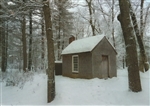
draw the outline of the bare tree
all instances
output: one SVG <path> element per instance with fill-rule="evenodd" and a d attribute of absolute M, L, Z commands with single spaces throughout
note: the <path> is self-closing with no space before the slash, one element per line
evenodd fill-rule
<path fill-rule="evenodd" d="M 141 0 L 140 11 L 140 35 L 142 38 L 143 40 L 143 23 L 144 25 L 143 20 L 143 12 L 144 0 Z"/>
<path fill-rule="evenodd" d="M 115 41 L 114 28 L 114 21 L 115 17 L 114 10 L 115 1 L 113 0 L 112 1 L 112 9 L 111 7 L 112 11 L 112 32 L 113 44 L 114 48 L 116 45 L 115 46 Z"/>
<path fill-rule="evenodd" d="M 128 65 L 127 63 L 128 69 L 128 77 L 129 89 L 134 92 L 138 92 L 142 90 L 140 78 L 139 71 L 137 55 L 136 43 L 134 31 L 132 24 L 132 22 L 130 18 L 130 5 L 128 1 L 129 0 L 119 0 L 120 14 L 118 16 L 118 20 L 120 21 L 122 29 L 125 42 L 126 48 L 127 61 Z"/>
<path fill-rule="evenodd" d="M 49 0 L 43 0 L 43 7 L 45 22 L 45 26 L 47 27 L 45 27 L 47 39 L 47 43 L 48 57 L 48 67 L 47 71 L 48 79 L 47 83 L 48 87 L 48 100 L 46 101 L 50 102 L 54 99 L 55 95 L 55 79 L 54 75 L 55 65 L 54 60 L 55 62 L 54 52 L 54 48 L 53 37 L 52 26 L 51 17 L 51 13 L 50 9 Z"/>
<path fill-rule="evenodd" d="M 146 13 L 144 18 L 143 16 L 143 25 L 142 23 L 143 27 L 144 28 L 140 28 L 143 29 L 143 33 L 145 30 L 145 26 L 146 28 L 148 18 L 150 6 L 150 3 L 149 3 L 146 9 Z M 142 15 L 142 14 L 141 13 L 141 15 Z M 141 27 L 142 27 L 142 26 L 141 25 Z M 143 38 L 142 37 L 142 39 L 143 39 Z"/>
<path fill-rule="evenodd" d="M 91 27 L 93 36 L 97 35 L 96 34 L 95 31 L 96 33 L 95 25 L 95 21 L 93 17 L 94 11 L 93 9 L 95 8 L 92 8 L 92 0 L 86 0 L 86 2 L 88 6 L 90 18 L 89 22 Z"/>
<path fill-rule="evenodd" d="M 107 29 L 106 31 L 102 30 L 106 33 L 107 31 L 108 35 L 111 35 L 112 37 L 113 42 L 113 46 L 116 47 L 115 40 L 115 32 L 114 34 L 115 30 L 115 25 L 114 27 L 115 22 L 115 18 L 118 11 L 118 8 L 117 10 L 115 5 L 117 4 L 117 1 L 113 0 L 98 0 L 97 3 L 98 6 L 97 9 L 101 15 L 102 15 L 105 22 L 106 26 L 105 28 L 104 26 L 105 30 L 107 26 L 108 31 Z M 105 8 L 107 7 L 107 9 L 108 7 L 107 12 Z"/>
<path fill-rule="evenodd" d="M 140 71 L 144 72 L 144 68 L 146 72 L 149 68 L 149 64 L 146 63 L 148 62 L 147 58 L 144 46 L 142 38 L 143 34 L 142 36 L 140 35 L 140 31 L 138 25 L 138 24 L 135 13 L 134 13 L 130 2 L 129 0 L 130 12 L 131 18 L 133 23 L 133 27 L 136 35 L 137 40 L 140 50 L 139 63 L 139 67 Z M 142 27 L 143 25 L 143 20 L 142 22 Z M 144 33 L 141 33 L 142 34 Z"/>

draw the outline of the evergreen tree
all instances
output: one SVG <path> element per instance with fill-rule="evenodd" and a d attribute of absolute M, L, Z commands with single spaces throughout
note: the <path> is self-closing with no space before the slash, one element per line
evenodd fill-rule
<path fill-rule="evenodd" d="M 51 13 L 50 8 L 51 10 L 49 3 L 49 1 L 45 0 L 43 0 L 43 9 L 45 21 L 45 26 L 47 41 L 47 45 L 48 57 L 47 55 L 48 59 L 48 63 L 47 76 L 48 74 L 47 89 L 48 90 L 47 94 L 48 92 L 47 97 L 48 95 L 47 99 L 47 102 L 51 102 L 55 97 L 55 78 L 54 74 L 55 68 L 55 61 L 54 50 L 53 35 L 52 24 L 51 17 Z"/>
<path fill-rule="evenodd" d="M 1 39 L 0 37 L 1 45 L 0 43 L 1 51 L 0 49 L 1 59 L 1 70 L 2 72 L 6 72 L 7 66 L 7 58 L 8 44 L 8 22 L 7 24 L 8 16 L 8 8 L 7 10 L 8 6 L 7 8 L 8 4 L 7 6 L 7 0 L 5 1 L 1 0 L 3 1 L 0 1 L 0 23 L 1 21 L 0 26 L 0 35 Z"/>
<path fill-rule="evenodd" d="M 68 0 L 56 0 L 55 3 L 55 4 L 57 8 L 57 10 L 55 12 L 54 19 L 54 23 L 53 23 L 55 31 L 54 33 L 55 35 L 53 36 L 56 36 L 57 48 L 57 60 L 61 60 L 61 52 L 64 48 L 66 46 L 65 42 L 68 42 L 69 36 L 72 35 L 73 25 L 73 16 L 71 12 L 70 13 L 68 9 L 71 7 L 71 2 Z"/>

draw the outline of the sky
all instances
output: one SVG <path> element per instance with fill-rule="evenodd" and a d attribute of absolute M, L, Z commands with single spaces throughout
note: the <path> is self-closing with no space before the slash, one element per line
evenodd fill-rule
<path fill-rule="evenodd" d="M 146 2 L 150 2 L 150 0 L 146 0 Z"/>

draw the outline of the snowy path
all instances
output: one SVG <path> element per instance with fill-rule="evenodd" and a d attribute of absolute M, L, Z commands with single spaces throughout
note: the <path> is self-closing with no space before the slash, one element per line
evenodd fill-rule
<path fill-rule="evenodd" d="M 60 76 L 56 76 L 56 95 L 55 100 L 48 104 L 46 103 L 47 99 L 47 86 L 46 82 L 47 78 L 46 75 L 42 74 L 38 74 L 34 75 L 34 77 L 33 81 L 30 81 L 25 84 L 23 88 L 15 87 L 7 87 L 6 88 L 5 83 L 1 83 L 2 85 L 2 95 L 1 93 L 2 100 L 0 104 L 5 105 L 149 105 L 149 72 L 145 73 L 140 73 L 141 75 L 141 80 L 143 91 L 138 93 L 135 93 L 128 91 L 128 83 L 127 72 L 124 70 L 119 70 L 118 73 L 118 77 L 110 79 L 105 80 L 96 78 L 92 79 L 73 79 L 65 77 Z"/>

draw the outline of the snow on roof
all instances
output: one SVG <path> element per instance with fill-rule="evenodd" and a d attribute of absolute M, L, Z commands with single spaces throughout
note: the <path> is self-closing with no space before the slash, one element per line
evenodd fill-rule
<path fill-rule="evenodd" d="M 62 63 L 62 61 L 55 61 L 55 63 Z"/>
<path fill-rule="evenodd" d="M 70 44 L 62 51 L 62 55 L 66 54 L 79 53 L 92 51 L 95 46 L 101 41 L 104 36 L 105 35 L 96 35 L 98 36 L 94 36 L 81 39 L 74 41 Z"/>

